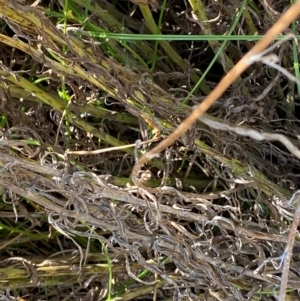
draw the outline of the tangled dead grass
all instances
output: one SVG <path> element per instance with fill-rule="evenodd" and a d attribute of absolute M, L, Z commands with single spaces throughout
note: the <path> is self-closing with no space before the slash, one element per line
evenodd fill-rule
<path fill-rule="evenodd" d="M 299 160 L 280 143 L 267 141 L 256 141 L 248 137 L 240 137 L 234 132 L 224 132 L 199 122 L 191 127 L 186 134 L 157 158 L 150 161 L 138 175 L 146 187 L 134 186 L 130 179 L 132 168 L 142 153 L 168 134 L 191 112 L 190 107 L 202 101 L 203 96 L 192 96 L 190 106 L 181 104 L 188 90 L 175 89 L 175 85 L 188 87 L 199 77 L 194 67 L 187 66 L 183 74 L 179 60 L 176 68 L 170 57 L 158 63 L 159 72 L 152 75 L 139 67 L 135 56 L 128 56 L 129 65 L 125 66 L 105 53 L 101 47 L 106 43 L 118 51 L 120 46 L 113 40 L 100 43 L 84 35 L 77 36 L 71 24 L 65 32 L 55 26 L 43 8 L 13 1 L 0 1 L 3 29 L 1 35 L 3 59 L 0 65 L 0 80 L 2 126 L 0 148 L 2 202 L 1 207 L 1 279 L 2 299 L 11 300 L 23 297 L 27 300 L 45 299 L 50 300 L 109 300 L 168 299 L 199 300 L 271 300 L 278 294 L 286 245 L 289 241 L 287 233 L 296 210 L 295 197 L 291 199 L 292 193 L 298 189 Z M 298 125 L 297 112 L 285 99 L 292 93 L 294 86 L 286 78 L 279 86 L 280 76 L 269 77 L 268 71 L 258 64 L 210 108 L 209 114 L 217 121 L 232 125 L 245 124 L 260 132 L 281 133 L 298 147 Z M 297 300 L 300 284 L 297 255 L 300 245 L 296 238 L 288 280 L 288 300 Z M 103 0 L 89 18 L 92 23 L 102 18 L 99 7 L 110 13 L 114 8 Z M 283 44 L 278 55 L 287 69 L 291 63 L 287 58 L 292 53 L 289 45 Z M 187 30 L 195 31 L 194 21 L 177 15 L 173 22 L 179 24 L 184 21 Z M 230 45 L 229 55 L 225 57 L 224 70 L 229 66 L 233 57 Z M 222 26 L 212 27 L 205 32 L 222 33 Z M 209 93 L 210 87 L 203 83 L 200 89 L 203 95 Z M 138 20 L 126 18 L 125 23 L 133 27 Z M 276 14 L 264 3 L 264 9 L 277 19 Z M 135 142 L 139 137 L 148 143 L 140 146 Z M 223 15 L 229 14 L 229 7 L 221 6 Z M 136 52 L 142 44 L 134 45 Z M 289 85 L 288 93 L 282 86 Z M 171 18 L 173 11 L 165 16 Z M 163 43 L 162 48 L 171 46 Z M 125 148 L 129 143 L 135 146 Z"/>

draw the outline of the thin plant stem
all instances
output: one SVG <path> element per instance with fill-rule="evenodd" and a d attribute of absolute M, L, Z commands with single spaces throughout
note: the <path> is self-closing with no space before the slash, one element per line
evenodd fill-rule
<path fill-rule="evenodd" d="M 278 299 L 280 301 L 285 301 L 286 291 L 286 290 L 288 283 L 288 279 L 290 263 L 292 256 L 294 243 L 295 241 L 295 237 L 297 233 L 297 229 L 299 224 L 300 218 L 300 195 L 299 190 L 294 193 L 294 194 L 291 199 L 290 204 L 292 200 L 295 205 L 296 203 L 297 208 L 295 212 L 292 224 L 290 228 L 288 239 L 284 253 L 284 257 L 282 274 L 281 281 L 280 291 Z"/>

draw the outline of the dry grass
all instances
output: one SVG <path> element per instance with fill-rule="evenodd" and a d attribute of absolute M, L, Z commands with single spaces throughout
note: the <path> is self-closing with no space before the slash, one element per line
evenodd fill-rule
<path fill-rule="evenodd" d="M 265 1 L 261 4 L 243 2 L 243 9 L 232 31 L 236 34 L 264 33 L 278 20 L 274 28 L 253 48 L 254 43 L 246 41 L 224 43 L 220 51 L 218 41 L 155 42 L 119 40 L 91 37 L 93 31 L 165 34 L 224 34 L 240 3 L 206 5 L 200 1 L 164 1 L 160 7 L 157 1 L 117 1 L 114 6 L 105 1 L 52 1 L 48 4 L 0 0 L 2 26 L 1 37 L 0 89 L 1 101 L 0 179 L 1 195 L 0 224 L 1 230 L 0 287 L 2 300 L 172 300 L 274 300 L 280 292 L 279 300 L 298 300 L 299 276 L 298 190 L 299 186 L 298 134 L 299 130 L 297 82 L 262 64 L 257 57 L 298 14 L 297 6 L 279 19 L 284 8 L 281 1 L 273 1 L 272 7 Z M 271 51 L 278 56 L 279 64 L 292 73 L 297 59 L 297 44 L 292 38 Z M 198 81 L 214 55 L 217 61 L 203 80 Z M 230 68 L 251 48 L 250 52 L 229 72 Z M 207 117 L 198 120 L 207 109 Z M 195 111 L 191 107 L 200 104 Z M 249 70 L 241 74 L 251 64 Z"/>

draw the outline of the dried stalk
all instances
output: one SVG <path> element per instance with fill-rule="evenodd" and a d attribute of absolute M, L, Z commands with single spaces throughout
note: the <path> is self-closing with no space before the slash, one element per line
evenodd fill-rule
<path fill-rule="evenodd" d="M 299 224 L 300 218 L 300 194 L 298 189 L 294 194 L 289 202 L 292 205 L 291 203 L 295 203 L 297 207 L 292 224 L 290 228 L 290 232 L 288 238 L 287 244 L 283 255 L 284 258 L 283 263 L 282 277 L 281 278 L 280 293 L 278 299 L 279 301 L 283 301 L 285 300 L 287 284 L 288 284 L 288 279 L 290 263 L 292 256 L 294 243 L 295 241 L 295 237 L 297 233 L 297 229 Z"/>

